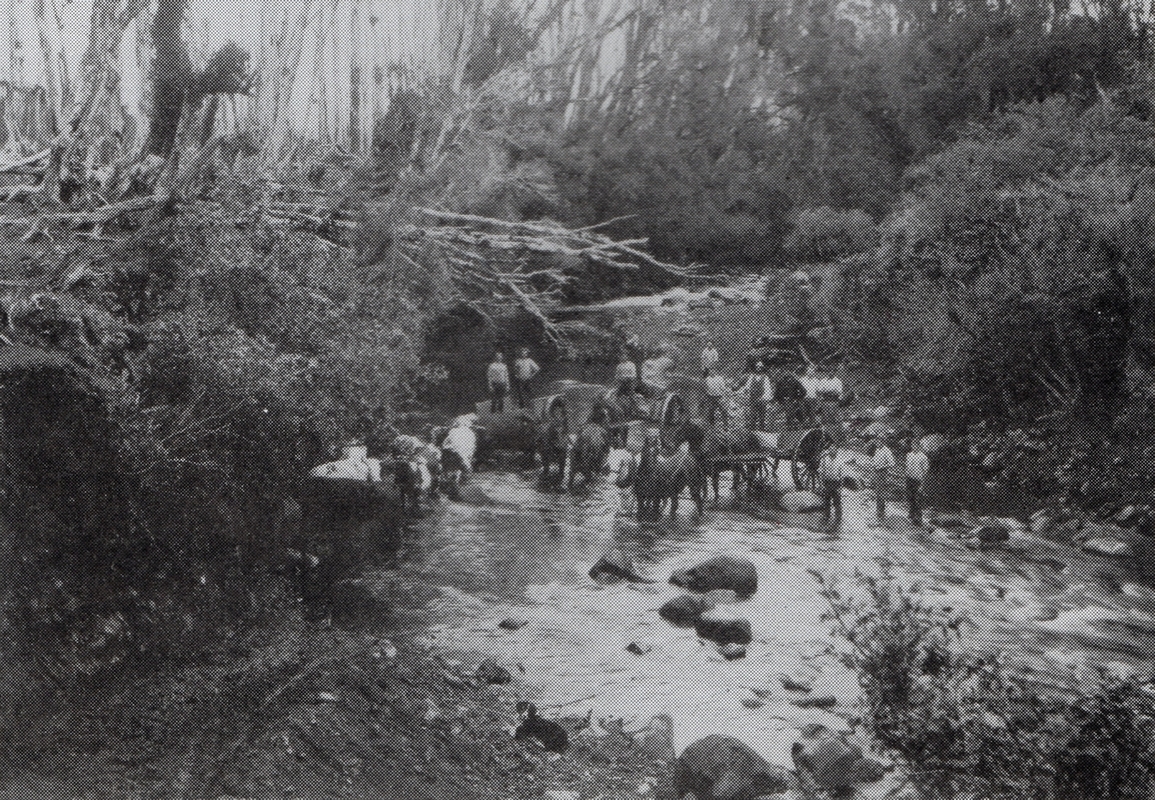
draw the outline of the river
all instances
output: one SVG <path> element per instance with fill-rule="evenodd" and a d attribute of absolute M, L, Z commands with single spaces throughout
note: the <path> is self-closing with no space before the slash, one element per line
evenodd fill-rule
<path fill-rule="evenodd" d="M 943 532 L 914 529 L 895 507 L 885 527 L 870 527 L 867 492 L 847 492 L 845 523 L 837 533 L 825 532 L 814 515 L 788 516 L 738 510 L 728 496 L 699 519 L 685 507 L 677 519 L 645 522 L 619 514 L 616 490 L 603 485 L 578 496 L 539 489 L 536 471 L 491 471 L 474 476 L 474 491 L 485 503 L 446 502 L 401 534 L 395 564 L 367 576 L 389 597 L 391 634 L 413 636 L 468 662 L 488 655 L 516 675 L 511 692 L 559 715 L 622 719 L 627 730 L 641 728 L 656 713 L 672 717 L 677 748 L 709 732 L 735 735 L 758 748 L 770 761 L 787 765 L 799 727 L 813 722 L 847 730 L 860 691 L 855 677 L 837 657 L 847 646 L 824 617 L 828 607 L 811 570 L 831 577 L 853 595 L 856 571 L 877 573 L 879 557 L 890 559 L 901 582 L 922 585 L 926 603 L 964 613 L 976 626 L 969 639 L 973 645 L 1003 652 L 1012 669 L 1056 686 L 1088 685 L 1101 667 L 1121 672 L 1146 669 L 1155 643 L 1155 593 L 1133 564 L 1100 557 L 1017 530 L 1006 547 L 977 551 Z M 759 591 L 732 609 L 752 622 L 755 637 L 745 658 L 728 662 L 691 630 L 675 628 L 658 617 L 657 608 L 682 591 L 666 583 L 672 571 L 723 553 L 746 557 L 758 565 Z M 586 574 L 598 557 L 611 547 L 633 554 L 640 572 L 656 583 L 600 585 Z M 832 696 L 838 704 L 828 710 L 796 707 L 797 693 L 783 689 L 781 674 L 813 684 L 813 696 Z M 506 618 L 526 623 L 514 631 L 498 626 Z"/>

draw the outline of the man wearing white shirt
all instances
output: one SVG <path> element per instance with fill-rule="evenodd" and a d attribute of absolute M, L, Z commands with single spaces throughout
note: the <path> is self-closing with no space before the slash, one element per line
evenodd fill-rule
<path fill-rule="evenodd" d="M 521 348 L 518 358 L 514 362 L 513 384 L 516 402 L 520 408 L 527 408 L 530 393 L 529 384 L 532 379 L 541 372 L 541 367 L 530 357 L 529 348 Z"/>
<path fill-rule="evenodd" d="M 832 439 L 828 439 L 819 461 L 818 474 L 824 505 L 823 521 L 827 524 L 832 524 L 835 529 L 841 525 L 843 512 L 842 503 L 842 486 L 845 473 L 844 468 L 839 458 L 837 447 Z"/>
<path fill-rule="evenodd" d="M 712 373 L 708 368 L 705 372 L 705 414 L 708 424 L 713 425 L 718 418 L 724 423 L 728 421 L 728 416 L 725 404 L 725 399 L 728 389 L 724 375 Z"/>
<path fill-rule="evenodd" d="M 637 365 L 629 356 L 628 352 L 623 352 L 619 362 L 615 369 L 615 379 L 618 384 L 618 390 L 619 396 L 627 398 L 631 397 L 635 394 L 638 375 Z"/>
<path fill-rule="evenodd" d="M 716 346 L 712 341 L 707 343 L 701 354 L 701 364 L 703 371 L 703 377 L 707 378 L 712 371 L 715 371 L 720 361 L 720 355 Z"/>
<path fill-rule="evenodd" d="M 753 370 L 744 386 L 743 391 L 749 399 L 749 426 L 751 430 L 764 430 L 766 426 L 766 412 L 771 388 L 768 377 L 765 373 L 765 365 L 759 360 L 753 366 Z"/>
<path fill-rule="evenodd" d="M 625 440 L 629 434 L 624 430 L 615 435 L 613 444 L 607 458 L 607 464 L 610 480 L 618 490 L 620 510 L 622 514 L 628 513 L 632 506 L 632 499 L 633 495 L 632 484 L 637 464 L 637 458 L 626 446 Z"/>
<path fill-rule="evenodd" d="M 509 391 L 510 379 L 509 369 L 505 362 L 505 358 L 503 352 L 497 352 L 492 363 L 487 367 L 487 382 L 491 400 L 491 413 L 501 413 L 504 409 L 504 400 Z"/>
<path fill-rule="evenodd" d="M 823 381 L 817 373 L 817 369 L 815 365 L 811 364 L 807 368 L 805 374 L 799 378 L 806 392 L 806 396 L 809 401 L 817 400 L 819 387 Z"/>
<path fill-rule="evenodd" d="M 913 440 L 905 459 L 905 468 L 909 511 L 911 522 L 922 525 L 922 495 L 925 483 L 930 467 L 929 457 L 922 451 L 920 442 Z"/>
<path fill-rule="evenodd" d="M 876 500 L 877 522 L 882 523 L 885 519 L 887 497 L 890 491 L 890 481 L 897 464 L 893 451 L 886 443 L 882 437 L 875 437 L 868 447 L 867 453 L 870 458 L 871 481 Z"/>

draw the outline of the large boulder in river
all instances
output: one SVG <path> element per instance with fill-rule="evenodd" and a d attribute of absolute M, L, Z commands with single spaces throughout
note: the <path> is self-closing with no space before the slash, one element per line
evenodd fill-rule
<path fill-rule="evenodd" d="M 707 598 L 690 595 L 682 595 L 668 601 L 659 608 L 659 616 L 675 626 L 682 627 L 694 627 L 703 614 L 714 609 L 716 605 Z"/>
<path fill-rule="evenodd" d="M 810 776 L 821 790 L 840 791 L 851 789 L 860 784 L 879 780 L 885 774 L 881 764 L 865 757 L 862 748 L 848 739 L 845 734 L 832 731 L 820 725 L 813 725 L 804 731 L 804 738 L 793 745 L 792 754 L 795 765 L 799 772 Z"/>
<path fill-rule="evenodd" d="M 1130 543 L 1108 536 L 1096 536 L 1082 542 L 1082 548 L 1086 551 L 1100 555 L 1118 557 L 1131 557 L 1135 555 Z"/>
<path fill-rule="evenodd" d="M 987 521 L 971 529 L 967 534 L 967 538 L 972 542 L 982 547 L 992 547 L 1006 542 L 1010 539 L 1011 531 L 1006 525 L 995 521 Z"/>
<path fill-rule="evenodd" d="M 719 556 L 689 569 L 677 571 L 670 577 L 670 583 L 692 591 L 703 593 L 718 589 L 732 589 L 739 599 L 750 597 L 757 591 L 757 572 L 754 563 L 747 559 L 729 556 Z"/>
<path fill-rule="evenodd" d="M 614 583 L 622 581 L 645 583 L 654 583 L 654 580 L 642 577 L 637 574 L 633 560 L 629 555 L 620 550 L 610 550 L 597 560 L 589 572 L 589 576 L 600 583 Z"/>
<path fill-rule="evenodd" d="M 779 503 L 783 510 L 792 513 L 800 513 L 821 510 L 824 504 L 822 498 L 810 491 L 801 490 L 786 492 L 781 498 Z"/>
<path fill-rule="evenodd" d="M 751 623 L 746 619 L 716 609 L 705 613 L 700 616 L 695 626 L 696 632 L 701 638 L 723 645 L 733 643 L 745 645 L 752 641 L 752 630 Z"/>
<path fill-rule="evenodd" d="M 761 796 L 784 792 L 789 788 L 788 772 L 784 767 L 771 764 L 745 743 L 731 737 L 711 734 L 689 745 L 678 759 L 675 768 L 675 782 L 676 796 L 680 798 L 691 792 L 697 800 L 753 800 Z"/>

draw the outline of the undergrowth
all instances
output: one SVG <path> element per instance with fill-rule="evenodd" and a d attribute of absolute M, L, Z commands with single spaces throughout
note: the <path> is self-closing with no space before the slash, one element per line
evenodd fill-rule
<path fill-rule="evenodd" d="M 1102 671 L 1099 683 L 1064 695 L 1040 689 L 1011 671 L 999 655 L 980 657 L 963 647 L 963 617 L 930 606 L 919 585 L 907 586 L 897 581 L 892 564 L 883 558 L 878 576 L 857 572 L 855 582 L 861 596 L 846 595 L 835 582 L 815 572 L 830 609 L 828 618 L 850 645 L 846 661 L 857 674 L 863 691 L 864 720 L 875 739 L 901 760 L 911 788 L 920 800 L 1096 800 L 1137 800 L 1150 798 L 1155 787 L 1155 699 L 1142 679 L 1120 680 Z"/>

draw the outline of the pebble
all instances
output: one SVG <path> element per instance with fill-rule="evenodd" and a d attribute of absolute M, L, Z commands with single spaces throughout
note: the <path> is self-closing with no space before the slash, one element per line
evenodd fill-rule
<path fill-rule="evenodd" d="M 735 643 L 729 643 L 722 645 L 718 648 L 721 655 L 727 660 L 734 660 L 744 658 L 747 654 L 746 646 Z"/>

